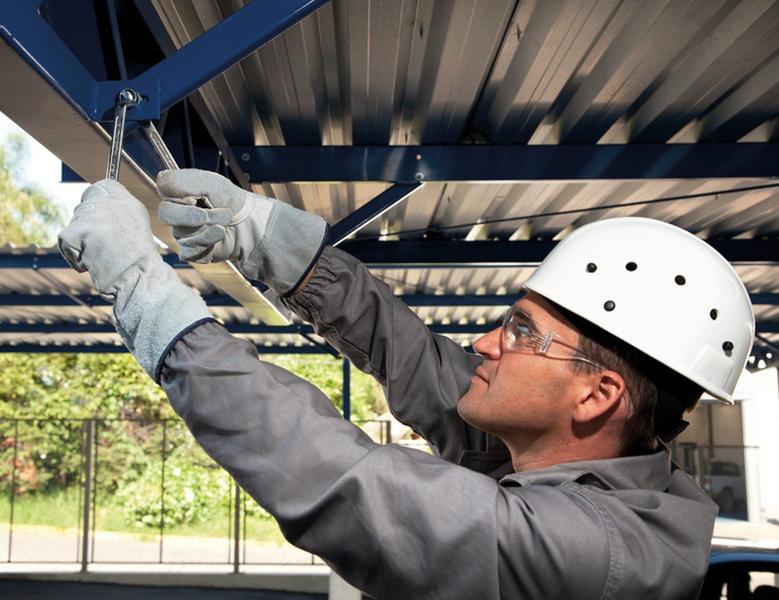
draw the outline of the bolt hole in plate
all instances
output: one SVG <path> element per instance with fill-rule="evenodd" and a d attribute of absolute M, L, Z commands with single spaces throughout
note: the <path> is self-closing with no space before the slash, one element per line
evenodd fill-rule
<path fill-rule="evenodd" d="M 718 317 L 718 310 L 716 309 L 711 309 L 709 315 L 712 320 L 716 320 Z"/>
<path fill-rule="evenodd" d="M 594 273 L 597 269 L 597 265 L 594 263 L 588 263 L 586 267 L 587 272 L 592 273 Z"/>
<path fill-rule="evenodd" d="M 609 300 L 604 303 L 604 309 L 609 312 L 613 311 L 615 308 L 615 302 L 611 300 Z"/>
<path fill-rule="evenodd" d="M 637 269 L 637 265 L 636 263 L 631 261 L 632 262 L 628 262 L 625 266 L 626 270 L 632 272 L 636 270 Z"/>
<path fill-rule="evenodd" d="M 675 278 L 675 283 L 680 286 L 684 286 L 686 282 L 686 278 L 682 275 L 677 275 Z"/>

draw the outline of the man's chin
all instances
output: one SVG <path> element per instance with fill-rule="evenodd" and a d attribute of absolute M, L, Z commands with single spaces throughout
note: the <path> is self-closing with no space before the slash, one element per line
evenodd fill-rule
<path fill-rule="evenodd" d="M 471 389 L 462 396 L 457 405 L 458 414 L 463 421 L 479 430 L 484 428 L 480 425 L 481 419 L 479 419 L 478 403 L 476 399 L 470 396 Z"/>

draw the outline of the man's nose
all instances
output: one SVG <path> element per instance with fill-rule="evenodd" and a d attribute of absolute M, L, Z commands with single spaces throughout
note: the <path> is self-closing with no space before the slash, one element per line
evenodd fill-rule
<path fill-rule="evenodd" d="M 473 345 L 474 351 L 488 359 L 497 360 L 501 357 L 501 335 L 502 329 L 501 327 L 497 327 L 476 340 Z"/>

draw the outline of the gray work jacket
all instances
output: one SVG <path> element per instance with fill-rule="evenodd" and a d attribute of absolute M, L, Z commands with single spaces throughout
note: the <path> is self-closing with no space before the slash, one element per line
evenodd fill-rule
<path fill-rule="evenodd" d="M 203 323 L 185 334 L 164 357 L 160 380 L 173 406 L 208 453 L 261 505 L 275 516 L 289 542 L 319 555 L 348 581 L 376 598 L 427 599 L 567 598 L 586 599 L 695 598 L 706 569 L 716 506 L 683 472 L 673 468 L 666 451 L 644 456 L 563 464 L 537 471 L 513 473 L 504 447 L 459 420 L 455 407 L 480 359 L 443 337 L 433 334 L 354 258 L 330 247 L 325 250 L 306 289 L 287 300 L 290 307 L 315 325 L 316 330 L 362 369 L 374 375 L 384 386 L 394 414 L 432 442 L 437 456 L 395 445 L 378 445 L 345 420 L 318 389 L 280 368 L 260 361 L 252 344 L 233 337 L 215 322 Z"/>

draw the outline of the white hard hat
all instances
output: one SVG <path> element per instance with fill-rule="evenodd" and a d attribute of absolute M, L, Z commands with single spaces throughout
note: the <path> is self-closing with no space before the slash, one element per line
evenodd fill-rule
<path fill-rule="evenodd" d="M 749 296 L 742 282 L 726 259 L 704 241 L 678 227 L 653 219 L 630 217 L 604 220 L 581 227 L 560 242 L 525 283 L 526 287 L 608 332 L 697 384 L 717 399 L 732 404 L 735 385 L 744 368 L 751 349 L 755 325 Z"/>

